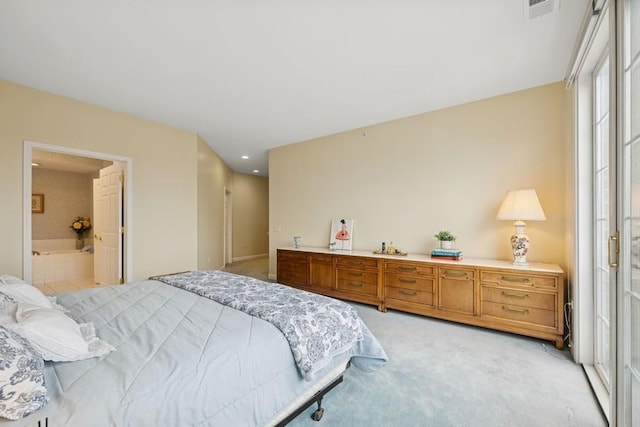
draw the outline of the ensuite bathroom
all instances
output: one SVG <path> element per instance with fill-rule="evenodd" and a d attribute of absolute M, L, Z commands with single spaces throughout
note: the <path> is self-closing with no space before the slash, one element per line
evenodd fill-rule
<path fill-rule="evenodd" d="M 99 202 L 93 188 L 100 181 L 101 170 L 112 166 L 114 162 L 34 149 L 32 155 L 32 282 L 45 293 L 52 293 L 76 290 L 101 284 L 98 278 L 103 267 L 95 256 L 94 236 L 101 239 L 100 232 L 95 229 L 95 215 L 105 216 L 94 209 Z"/>

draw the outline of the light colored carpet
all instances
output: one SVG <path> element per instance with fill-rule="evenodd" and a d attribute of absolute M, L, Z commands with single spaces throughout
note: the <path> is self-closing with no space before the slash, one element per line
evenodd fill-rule
<path fill-rule="evenodd" d="M 290 426 L 563 426 L 606 426 L 581 367 L 573 362 L 568 352 L 556 350 L 549 342 L 392 311 L 381 313 L 373 307 L 354 304 L 363 319 L 388 353 L 390 361 L 384 368 L 373 373 L 365 373 L 352 366 L 345 375 L 345 381 L 327 395 L 322 403 L 326 410 L 319 424 L 310 419 L 314 406 L 297 417 Z"/>
<path fill-rule="evenodd" d="M 290 427 L 309 426 L 398 426 L 523 426 L 606 426 L 581 367 L 573 362 L 568 351 L 557 351 L 550 342 L 393 311 L 382 313 L 369 306 L 354 304 L 362 318 L 386 350 L 391 361 L 384 368 L 373 373 L 365 373 L 352 366 L 346 373 L 344 382 L 327 394 L 323 401 L 324 413 L 323 419 L 316 423 L 310 417 L 316 406 L 312 406 L 290 423 Z M 263 259 L 263 268 L 257 260 L 252 264 L 252 275 L 258 270 L 268 271 L 268 261 Z M 243 275 L 241 266 L 236 264 L 235 272 Z"/>

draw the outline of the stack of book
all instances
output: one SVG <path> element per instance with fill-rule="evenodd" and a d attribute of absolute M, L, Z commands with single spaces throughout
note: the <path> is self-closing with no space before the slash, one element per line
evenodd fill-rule
<path fill-rule="evenodd" d="M 439 259 L 454 260 L 458 261 L 463 259 L 463 254 L 461 250 L 455 249 L 441 249 L 440 248 L 432 250 L 431 255 L 432 258 Z"/>

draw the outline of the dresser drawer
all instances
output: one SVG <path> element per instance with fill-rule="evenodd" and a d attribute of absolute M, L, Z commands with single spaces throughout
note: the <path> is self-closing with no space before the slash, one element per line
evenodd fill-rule
<path fill-rule="evenodd" d="M 378 269 L 378 260 L 369 258 L 356 257 L 344 256 L 338 256 L 337 259 L 337 268 L 362 269 Z"/>
<path fill-rule="evenodd" d="M 557 277 L 540 276 L 529 274 L 523 274 L 507 272 L 481 271 L 480 276 L 481 282 L 489 282 L 498 284 L 500 286 L 515 287 L 535 287 L 557 289 L 558 286 Z"/>
<path fill-rule="evenodd" d="M 311 263 L 320 264 L 332 264 L 333 260 L 333 256 L 329 255 L 319 254 L 313 254 L 309 257 L 311 258 Z"/>
<path fill-rule="evenodd" d="M 343 270 L 337 270 L 337 288 L 346 292 L 352 292 L 370 295 L 378 295 L 378 285 L 377 283 L 378 277 L 377 273 L 363 271 Z"/>
<path fill-rule="evenodd" d="M 486 301 L 481 302 L 482 316 L 487 316 L 538 325 L 554 328 L 556 328 L 556 315 L 555 311 L 546 310 L 530 307 L 523 307 L 516 305 Z"/>
<path fill-rule="evenodd" d="M 277 279 L 279 283 L 295 285 L 306 286 L 308 285 L 308 270 L 306 264 L 300 264 L 285 262 L 278 262 L 278 270 Z"/>
<path fill-rule="evenodd" d="M 556 295 L 547 293 L 535 292 L 523 289 L 510 289 L 487 286 L 481 286 L 481 300 L 488 301 L 502 304 L 513 305 L 529 308 L 535 308 L 553 311 L 556 309 Z"/>
<path fill-rule="evenodd" d="M 291 251 L 287 251 L 279 250 L 277 253 L 277 257 L 278 261 L 282 261 L 299 262 L 307 263 L 308 262 L 307 258 L 307 254 L 303 252 Z"/>
<path fill-rule="evenodd" d="M 424 292 L 416 290 L 392 287 L 385 287 L 385 299 L 394 299 L 403 301 L 416 303 L 424 305 L 433 306 L 433 292 Z"/>
<path fill-rule="evenodd" d="M 435 267 L 431 265 L 420 263 L 398 262 L 394 261 L 385 261 L 385 272 L 392 273 L 402 274 L 419 275 L 424 275 L 433 276 L 435 273 Z"/>
<path fill-rule="evenodd" d="M 431 278 L 408 276 L 392 274 L 387 273 L 385 276 L 385 287 L 393 287 L 407 289 L 433 293 L 435 279 Z"/>

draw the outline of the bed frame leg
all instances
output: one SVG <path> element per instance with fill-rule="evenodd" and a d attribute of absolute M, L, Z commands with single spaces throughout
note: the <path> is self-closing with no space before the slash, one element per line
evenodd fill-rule
<path fill-rule="evenodd" d="M 323 396 L 317 400 L 317 403 L 318 407 L 316 411 L 315 410 L 311 416 L 311 418 L 315 421 L 319 421 L 322 419 L 324 412 L 324 408 L 322 408 L 322 404 Z"/>
<path fill-rule="evenodd" d="M 324 412 L 324 408 L 321 407 L 324 395 L 327 393 L 343 381 L 343 376 L 342 374 L 328 385 L 316 393 L 304 403 L 295 410 L 284 419 L 276 424 L 276 427 L 284 427 L 291 421 L 304 411 L 310 407 L 313 403 L 317 403 L 318 407 L 311 416 L 312 420 L 319 421 L 323 416 Z M 351 363 L 347 363 L 345 369 L 349 367 Z"/>

